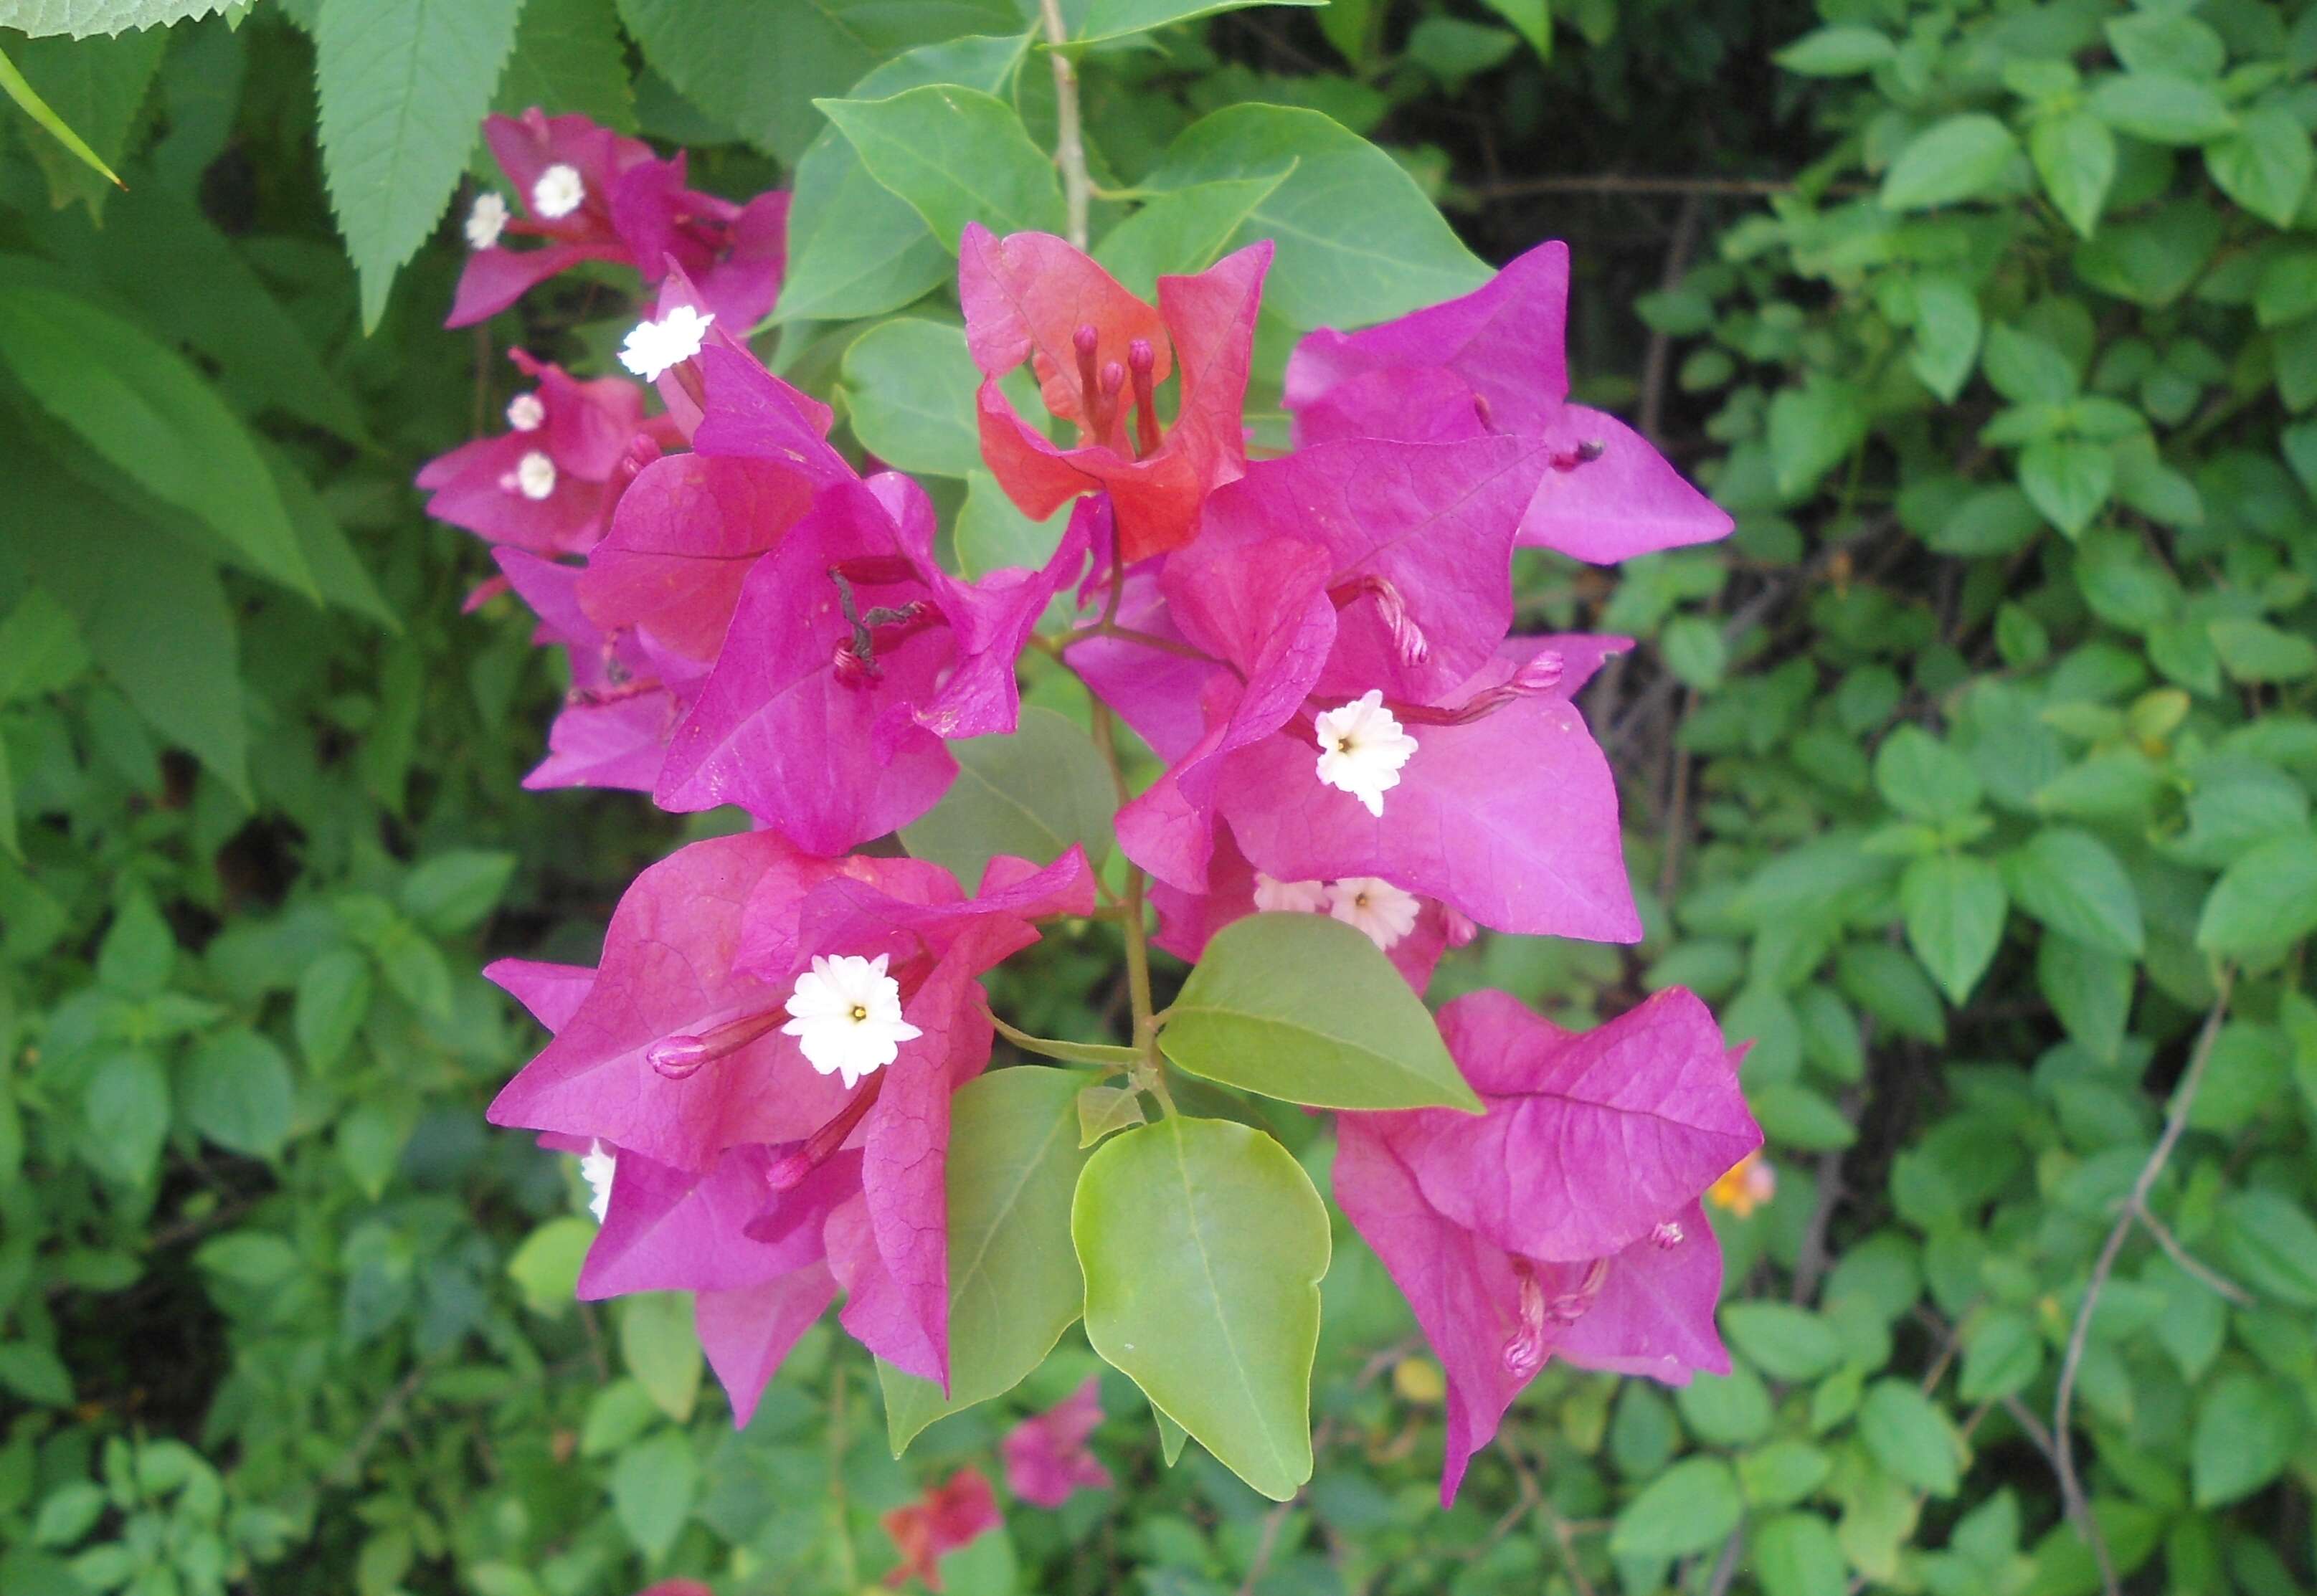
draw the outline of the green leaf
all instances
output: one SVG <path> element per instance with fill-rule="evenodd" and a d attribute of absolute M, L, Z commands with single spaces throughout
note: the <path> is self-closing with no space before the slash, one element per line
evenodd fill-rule
<path fill-rule="evenodd" d="M 2080 536 L 2107 502 L 2113 491 L 2116 473 L 2113 450 L 2107 444 L 2072 438 L 2039 438 L 2022 450 L 2018 460 L 2018 484 L 2037 510 L 2054 526 L 2070 538 Z"/>
<path fill-rule="evenodd" d="M 1751 1566 L 1766 1596 L 1844 1596 L 1848 1589 L 1848 1567 L 1835 1532 L 1822 1517 L 1809 1513 L 1789 1513 L 1762 1524 L 1755 1537 Z"/>
<path fill-rule="evenodd" d="M 192 1128 L 217 1145 L 255 1158 L 278 1156 L 291 1132 L 296 1088 L 289 1062 L 276 1045 L 253 1030 L 238 1028 L 219 1033 L 192 1052 L 183 1078 L 183 1110 Z"/>
<path fill-rule="evenodd" d="M 40 697 L 70 685 L 90 666 L 89 655 L 71 615 L 46 591 L 37 587 L 29 591 L 0 623 L 0 704 Z"/>
<path fill-rule="evenodd" d="M 962 328 L 913 317 L 899 317 L 871 326 L 847 347 L 841 364 L 848 416 L 862 444 L 892 467 L 905 471 L 963 477 L 982 465 L 974 395 L 980 383 Z"/>
<path fill-rule="evenodd" d="M 309 1068 L 325 1072 L 343 1057 L 353 1042 L 369 1012 L 374 987 L 369 961 L 353 949 L 340 948 L 322 952 L 300 974 L 293 1007 L 292 1030 Z"/>
<path fill-rule="evenodd" d="M 1914 339 L 1909 362 L 1919 379 L 1939 397 L 1952 403 L 1967 382 L 1979 349 L 1982 324 L 1977 299 L 1969 284 L 1957 274 L 1941 273 L 1919 277 L 1914 286 Z"/>
<path fill-rule="evenodd" d="M 123 1048 L 104 1054 L 88 1068 L 82 1081 L 81 1116 L 87 1133 L 83 1155 L 102 1172 L 131 1186 L 148 1185 L 169 1128 L 170 1104 L 167 1080 L 158 1063 L 143 1051 Z"/>
<path fill-rule="evenodd" d="M 2016 137 L 1999 120 L 1981 111 L 1951 116 L 1919 134 L 1902 149 L 1887 172 L 1879 196 L 1884 209 L 1899 210 L 1930 209 L 1987 194 L 2002 182 L 2020 151 Z"/>
<path fill-rule="evenodd" d="M 1090 43 L 1123 38 L 1190 20 L 1257 4 L 1276 3 L 1295 5 L 1322 5 L 1328 0 L 1064 0 L 1060 7 L 1068 37 L 1075 43 Z"/>
<path fill-rule="evenodd" d="M 74 1386 L 69 1371 L 49 1347 L 26 1341 L 17 1340 L 0 1343 L 0 1385 L 14 1392 L 25 1401 L 60 1407 L 68 1406 L 74 1400 Z"/>
<path fill-rule="evenodd" d="M 423 928 L 440 935 L 452 934 L 476 926 L 488 916 L 502 896 L 517 862 L 516 854 L 503 851 L 454 850 L 425 858 L 405 877 L 400 890 L 401 905 Z"/>
<path fill-rule="evenodd" d="M 549 1316 L 560 1316 L 570 1309 L 585 1258 L 599 1231 L 595 1225 L 573 1214 L 552 1218 L 530 1234 L 509 1258 L 506 1268 L 530 1311 Z"/>
<path fill-rule="evenodd" d="M 2241 1191 L 2223 1200 L 2219 1241 L 2228 1268 L 2241 1282 L 2256 1293 L 2304 1308 L 2317 1307 L 2317 1221 L 2289 1198 L 2268 1189 Z"/>
<path fill-rule="evenodd" d="M 1510 24 L 1532 48 L 1540 61 L 1549 61 L 1552 55 L 1552 24 L 1550 0 L 1481 0 L 1486 6 Z M 1326 0 L 1331 11 L 1341 0 Z"/>
<path fill-rule="evenodd" d="M 1743 1508 L 1736 1479 L 1729 1465 L 1718 1458 L 1692 1456 L 1667 1468 L 1616 1515 L 1608 1542 L 1613 1557 L 1659 1561 L 1717 1548 L 1739 1522 Z"/>
<path fill-rule="evenodd" d="M 1785 1506 L 1804 1500 L 1824 1483 L 1832 1470 L 1833 1460 L 1822 1449 L 1801 1440 L 1776 1440 L 1739 1457 L 1735 1465 L 1741 1492 L 1748 1504 L 1754 1508 Z"/>
<path fill-rule="evenodd" d="M 1090 860 L 1098 863 L 1109 851 L 1115 794 L 1108 766 L 1085 730 L 1053 710 L 1030 705 L 1022 710 L 1015 734 L 961 740 L 947 745 L 960 769 L 957 777 L 939 805 L 899 834 L 910 854 L 941 864 L 969 887 L 978 882 L 992 856 L 1007 853 L 1042 864 L 1053 862 L 1075 844 L 1084 847 Z"/>
<path fill-rule="evenodd" d="M 1768 1139 L 1780 1145 L 1806 1151 L 1835 1150 L 1850 1146 L 1856 1138 L 1856 1128 L 1821 1094 L 1801 1085 L 1786 1083 L 1757 1087 L 1749 1092 L 1749 1102 Z"/>
<path fill-rule="evenodd" d="M 691 1514 L 700 1486 L 700 1469 L 688 1436 L 680 1430 L 664 1430 L 622 1451 L 611 1473 L 611 1493 L 615 1516 L 627 1537 L 647 1558 L 655 1561 L 668 1553 Z"/>
<path fill-rule="evenodd" d="M 2196 931 L 2196 945 L 2208 954 L 2225 958 L 2288 946 L 2317 929 L 2317 836 L 2305 832 L 2264 843 L 2243 854 L 2224 871 L 2205 900 Z"/>
<path fill-rule="evenodd" d="M 1876 1381 L 1866 1392 L 1857 1417 L 1858 1435 L 1875 1459 L 1888 1473 L 1920 1492 L 1938 1498 L 1953 1495 L 1960 1485 L 1964 1446 L 1942 1412 L 1912 1381 L 1893 1378 Z"/>
<path fill-rule="evenodd" d="M 2080 373 L 2066 353 L 2052 342 L 2007 322 L 1999 323 L 1989 332 L 1984 366 L 1990 385 L 2003 397 L 2017 404 L 2058 405 L 2075 397 L 2080 388 Z"/>
<path fill-rule="evenodd" d="M 1830 468 L 1847 458 L 1865 440 L 1871 417 L 1864 396 L 1853 385 L 1812 373 L 1803 386 L 1781 388 L 1771 401 L 1768 415 L 1768 445 L 1778 496 L 1790 500 L 1804 497 Z"/>
<path fill-rule="evenodd" d="M 1062 505 L 1040 522 L 1020 513 L 990 473 L 977 468 L 966 477 L 966 494 L 953 531 L 956 557 L 964 574 L 977 580 L 992 571 L 1006 568 L 1036 569 L 1051 558 L 1066 531 L 1071 507 Z M 1073 602 L 1067 594 L 1058 595 L 1054 608 L 1067 607 Z"/>
<path fill-rule="evenodd" d="M 1896 727 L 1878 747 L 1873 770 L 1877 789 L 1896 812 L 1910 817 L 1941 825 L 1961 819 L 1980 807 L 1982 789 L 1966 758 L 1919 726 L 1910 723 Z"/>
<path fill-rule="evenodd" d="M 951 1395 L 944 1402 L 939 1386 L 879 1362 L 890 1445 L 898 1458 L 927 1424 L 1011 1389 L 1040 1365 L 1081 1310 L 1086 1288 L 1070 1245 L 1071 1203 L 1087 1154 L 1080 1146 L 1078 1101 L 1085 1076 L 1061 1069 L 1023 1067 L 993 1071 L 969 1083 L 953 1097 L 947 1174 Z"/>
<path fill-rule="evenodd" d="M 1964 1337 L 1965 1350 L 1958 1390 L 1964 1401 L 1975 1404 L 2013 1395 L 2024 1390 L 2042 1370 L 2044 1345 L 2034 1322 L 2025 1312 L 2000 1308 L 1985 1314 L 1968 1328 Z"/>
<path fill-rule="evenodd" d="M 2302 1428 L 2301 1407 L 2291 1392 L 2252 1372 L 2231 1372 L 2220 1376 L 2203 1395 L 2190 1445 L 2195 1505 L 2203 1510 L 2238 1501 L 2265 1487 L 2280 1475 L 2298 1442 Z"/>
<path fill-rule="evenodd" d="M 1406 42 L 1406 58 L 1431 73 L 1449 94 L 1460 94 L 1472 77 L 1501 65 L 1518 50 L 1521 40 L 1509 31 L 1465 20 L 1462 17 L 1438 14 L 1425 15 L 1410 29 Z"/>
<path fill-rule="evenodd" d="M 1481 1106 L 1452 1060 L 1429 1013 L 1366 935 L 1329 917 L 1307 914 L 1259 914 L 1233 923 L 1214 935 L 1168 1012 L 1158 1039 L 1167 1057 L 1193 1074 L 1278 1099 L 1316 1107 L 1373 1110 L 1451 1107 L 1478 1113 Z"/>
<path fill-rule="evenodd" d="M 833 128 L 823 128 L 796 165 L 788 225 L 789 265 L 774 310 L 774 320 L 866 318 L 907 305 L 954 276 L 955 263 L 917 211 L 871 176 L 849 140 Z M 996 38 L 966 38 L 914 49 L 877 67 L 849 90 L 853 99 L 878 99 L 931 84 L 955 83 L 1004 96 L 1021 63 L 1027 39 L 1019 34 Z"/>
<path fill-rule="evenodd" d="M 1290 1501 L 1311 1475 L 1310 1378 L 1319 1329 L 1319 1282 L 1328 1267 L 1330 1246 L 1327 1209 L 1300 1164 L 1273 1138 L 1236 1122 L 1175 1117 L 1111 1137 L 1088 1157 L 1073 1205 L 1071 1233 L 1087 1283 L 1086 1331 L 1096 1352 L 1133 1378 L 1152 1403 L 1253 1488 L 1276 1501 Z"/>
<path fill-rule="evenodd" d="M 686 1292 L 661 1291 L 637 1294 L 622 1300 L 619 1333 L 622 1360 L 628 1372 L 647 1390 L 656 1406 L 680 1425 L 689 1420 L 694 1408 L 702 1378 L 703 1356 L 694 1330 L 692 1297 Z"/>
<path fill-rule="evenodd" d="M 0 53 L 0 89 L 57 141 L 31 140 L 31 154 L 46 172 L 52 200 L 58 207 L 81 198 L 93 218 L 100 216 L 109 195 L 122 183 L 111 164 L 123 160 L 131 129 L 159 65 L 165 40 L 157 35 L 72 44 L 58 39 L 36 40 L 20 48 L 14 60 Z"/>
<path fill-rule="evenodd" d="M 240 0 L 15 0 L 5 19 L 8 26 L 33 36 L 63 34 L 76 39 L 166 26 L 230 10 Z"/>
<path fill-rule="evenodd" d="M 2000 873 L 1992 865 L 1973 856 L 1942 853 L 1914 860 L 1902 876 L 1899 891 L 1908 941 L 1953 1004 L 1961 1007 L 1991 962 L 2000 942 L 2008 902 Z"/>
<path fill-rule="evenodd" d="M 1841 1339 L 1823 1318 L 1808 1309 L 1775 1301 L 1734 1302 L 1722 1308 L 1721 1318 L 1723 1330 L 1736 1348 L 1750 1362 L 1775 1379 L 1789 1383 L 1807 1382 L 1830 1372 L 1843 1360 Z"/>
<path fill-rule="evenodd" d="M 127 477 L 167 504 L 190 512 L 273 580 L 313 596 L 315 583 L 270 473 L 246 431 L 192 365 L 136 327 L 85 299 L 19 280 L 0 276 L 0 355 L 35 404 L 71 429 Z"/>
<path fill-rule="evenodd" d="M 1092 251 L 1096 260 L 1129 289 L 1150 298 L 1159 275 L 1197 273 L 1213 263 L 1294 169 L 1291 165 L 1271 175 L 1203 183 L 1157 195 L 1105 236 Z"/>
<path fill-rule="evenodd" d="M 2232 130 L 2235 120 L 2213 85 L 2170 72 L 2131 72 L 2101 79 L 2089 95 L 2089 108 L 2114 129 L 2152 143 L 2166 145 L 2200 144 Z"/>
<path fill-rule="evenodd" d="M 169 981 L 177 950 L 174 934 L 145 890 L 133 886 L 125 892 L 99 950 L 96 970 L 99 984 L 113 992 L 130 996 L 149 997 L 164 990 Z"/>
<path fill-rule="evenodd" d="M 2098 235 L 2076 246 L 2073 262 L 2077 273 L 2092 287 L 2151 309 L 2170 305 L 2191 287 L 2219 245 L 2224 229 L 2223 208 L 2188 201 L 2160 205 L 2127 221 L 2110 221 Z"/>
<path fill-rule="evenodd" d="M 461 176 L 494 88 L 514 42 L 521 0 L 323 0 L 314 30 L 320 146 L 332 208 L 359 274 L 362 318 L 366 332 L 378 326 L 394 276 L 432 232 Z"/>
<path fill-rule="evenodd" d="M 2297 681 L 2317 673 L 2317 643 L 2300 634 L 2246 618 L 2232 617 L 2212 620 L 2206 629 L 2223 667 L 2233 680 L 2260 683 Z"/>
<path fill-rule="evenodd" d="M 375 1201 L 382 1195 L 417 1124 L 418 1112 L 416 1097 L 386 1093 L 358 1101 L 337 1124 L 334 1147 L 341 1165 L 363 1193 Z"/>
<path fill-rule="evenodd" d="M 2049 929 L 2038 941 L 2036 971 L 2039 988 L 2069 1036 L 2100 1059 L 2112 1063 L 2118 1058 L 2125 1033 L 2135 980 L 2135 964 L 2130 955 L 2091 947 Z"/>
<path fill-rule="evenodd" d="M 582 113 L 619 132 L 634 134 L 637 120 L 625 45 L 613 0 L 524 0 L 513 49 L 491 100 L 495 110 L 515 116 L 535 105 L 553 114 Z"/>
<path fill-rule="evenodd" d="M 1082 1088 L 1076 1099 L 1081 1147 L 1090 1147 L 1114 1132 L 1148 1122 L 1139 1091 L 1130 1087 L 1097 1085 Z"/>
<path fill-rule="evenodd" d="M 1017 33 L 1024 20 L 1011 0 L 619 0 L 620 13 L 649 64 L 701 109 L 785 163 L 795 163 L 824 124 L 815 106 L 819 98 L 845 94 L 881 61 L 917 46 L 971 36 Z"/>
<path fill-rule="evenodd" d="M 1144 188 L 1168 192 L 1225 180 L 1277 177 L 1280 185 L 1254 210 L 1231 239 L 1232 248 L 1271 238 L 1277 252 L 1266 282 L 1265 308 L 1296 328 L 1361 326 L 1470 291 L 1488 279 L 1489 270 L 1459 240 L 1408 173 L 1387 154 L 1316 111 L 1242 103 L 1212 113 L 1178 136 Z"/>
<path fill-rule="evenodd" d="M 2093 949 L 2138 958 L 2144 950 L 2145 939 L 2139 901 L 2131 880 L 2113 852 L 2092 834 L 2071 827 L 2045 827 L 2005 859 L 2005 873 L 2012 898 L 2023 911 L 2052 929 Z"/>
<path fill-rule="evenodd" d="M 2262 266 L 2254 289 L 2253 303 L 2259 325 L 2267 328 L 2295 323 L 2317 312 L 2317 247 L 2284 250 L 2270 255 Z"/>
<path fill-rule="evenodd" d="M 2029 152 L 2035 167 L 2055 207 L 2078 234 L 2089 239 L 2097 229 L 2116 169 L 2116 146 L 2107 124 L 2088 109 L 2079 107 L 2037 120 L 2029 134 Z"/>
<path fill-rule="evenodd" d="M 1821 27 L 1805 35 L 1776 52 L 1772 58 L 1780 67 L 1802 76 L 1829 77 L 1853 76 L 1874 69 L 1894 58 L 1897 47 L 1886 34 L 1866 26 L 1838 24 Z"/>
<path fill-rule="evenodd" d="M 944 246 L 954 254 L 965 224 L 977 220 L 1000 235 L 1024 230 L 1060 231 L 1063 224 L 1062 201 L 1052 161 L 1029 137 L 1014 109 L 991 94 L 959 85 L 936 85 L 912 89 L 881 101 L 826 99 L 815 103 L 853 146 L 871 175 L 915 210 Z"/>
<path fill-rule="evenodd" d="M 2281 229 L 2291 227 L 2317 170 L 2317 149 L 2313 149 L 2310 132 L 2285 104 L 2273 103 L 2256 108 L 2242 118 L 2234 130 L 2205 147 L 2205 165 L 2215 184 L 2240 205 Z"/>

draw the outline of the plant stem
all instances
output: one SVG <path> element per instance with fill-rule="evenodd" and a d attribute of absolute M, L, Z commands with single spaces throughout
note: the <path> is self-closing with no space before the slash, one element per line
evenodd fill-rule
<path fill-rule="evenodd" d="M 1083 251 L 1088 245 L 1088 215 L 1091 184 L 1082 135 L 1078 81 L 1073 64 L 1066 51 L 1068 34 L 1058 0 L 1041 0 L 1041 17 L 1051 62 L 1057 94 L 1057 129 L 1055 157 L 1062 179 L 1067 218 L 1067 236 L 1072 245 Z"/>

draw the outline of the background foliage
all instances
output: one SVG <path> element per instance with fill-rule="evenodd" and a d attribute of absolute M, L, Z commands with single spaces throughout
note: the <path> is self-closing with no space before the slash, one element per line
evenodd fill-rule
<path fill-rule="evenodd" d="M 1274 1511 L 1193 1448 L 1174 1469 L 1118 1377 L 1097 1445 L 1122 1481 L 951 1557 L 956 1592 L 2295 1592 L 2312 1589 L 2317 1449 L 2317 1026 L 2303 945 L 2317 923 L 2317 8 L 2305 4 L 1353 0 L 1199 18 L 1183 0 L 1070 3 L 1098 180 L 1097 251 L 1132 281 L 1280 236 L 1255 410 L 1301 327 L 1372 320 L 1459 290 L 1542 236 L 1575 245 L 1579 396 L 1632 415 L 1740 518 L 1734 540 L 1600 574 L 1539 557 L 1523 572 L 1528 618 L 1643 637 L 1587 705 L 1620 767 L 1652 936 L 1638 950 L 1484 940 L 1444 967 L 1441 996 L 1486 981 L 1564 1013 L 1607 1013 L 1677 982 L 1716 1001 L 1771 1138 L 1776 1199 L 1716 1217 L 1731 1255 L 1731 1377 L 1680 1391 L 1549 1370 L 1447 1515 L 1433 1501 L 1440 1386 L 1381 1270 L 1338 1223 L 1320 1352 L 1319 1474 L 1300 1501 Z M 960 559 L 1003 564 L 1036 539 L 978 470 L 947 254 L 962 211 L 897 179 L 863 103 L 980 71 L 999 122 L 1051 145 L 1051 82 L 1009 0 L 798 5 L 783 0 L 297 0 L 233 5 L 18 0 L 0 53 L 130 186 L 118 193 L 18 116 L 0 170 L 0 1589 L 588 1595 L 691 1572 L 729 1592 L 857 1591 L 894 1560 L 875 1520 L 1096 1367 L 1083 1347 L 891 1459 L 867 1361 L 815 1331 L 744 1433 L 703 1386 L 682 1304 L 645 1297 L 606 1315 L 568 1300 L 587 1229 L 567 1165 L 481 1126 L 479 1106 L 534 1038 L 473 970 L 496 952 L 587 958 L 616 889 L 675 835 L 629 797 L 516 791 L 557 686 L 505 602 L 461 616 L 482 550 L 417 515 L 413 466 L 483 427 L 505 391 L 492 337 L 436 329 L 460 254 L 443 215 L 485 109 L 542 103 L 691 147 L 703 187 L 798 190 L 777 362 L 841 405 L 856 443 L 942 486 Z M 1007 974 L 1006 1003 L 1048 1033 L 1099 1035 L 1113 957 L 1092 935 Z M 525 343 L 595 367 L 627 320 L 613 290 L 574 276 L 521 312 Z M 1036 161 L 1010 169 L 1017 221 L 1051 222 Z M 111 39 L 60 36 L 144 14 L 197 19 Z"/>

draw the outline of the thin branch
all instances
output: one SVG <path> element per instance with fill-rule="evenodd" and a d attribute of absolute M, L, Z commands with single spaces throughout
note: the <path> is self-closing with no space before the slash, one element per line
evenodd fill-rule
<path fill-rule="evenodd" d="M 1069 35 L 1058 0 L 1041 0 L 1040 14 L 1052 67 L 1057 95 L 1057 128 L 1055 158 L 1062 178 L 1069 241 L 1082 251 L 1088 245 L 1088 218 L 1091 183 L 1082 135 L 1078 78 L 1067 49 Z"/>
<path fill-rule="evenodd" d="M 2121 1587 L 2111 1555 L 2091 1512 L 2075 1467 L 2070 1412 L 2094 1312 L 2128 1234 L 2145 1210 L 2146 1199 L 2184 1131 L 2228 1008 L 2233 973 L 2223 967 L 2218 978 L 2216 994 L 2175 1093 L 2166 1123 L 2098 1255 L 2067 1343 L 2058 1383 L 2052 1429 L 2054 1463 L 2067 1513 L 2093 1550 L 2107 1596 L 2120 1596 Z"/>
<path fill-rule="evenodd" d="M 2252 1294 L 2192 1255 L 2169 1227 L 2143 1202 L 2129 1211 L 2168 1255 L 2185 1272 L 2213 1291 L 2237 1305 L 2250 1307 L 2256 1301 Z"/>

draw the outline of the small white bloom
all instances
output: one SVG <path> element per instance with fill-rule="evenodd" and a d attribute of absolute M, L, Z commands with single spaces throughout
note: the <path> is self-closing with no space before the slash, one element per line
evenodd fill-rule
<path fill-rule="evenodd" d="M 478 196 L 464 224 L 464 234 L 471 248 L 479 251 L 496 246 L 509 218 L 509 210 L 504 198 L 495 192 L 486 191 Z"/>
<path fill-rule="evenodd" d="M 563 218 L 577 210 L 586 199 L 585 183 L 578 171 L 568 164 L 558 163 L 546 168 L 535 182 L 531 193 L 532 208 L 538 216 L 550 220 Z"/>
<path fill-rule="evenodd" d="M 699 353 L 714 317 L 713 313 L 703 315 L 693 307 L 679 305 L 671 308 L 662 319 L 641 322 L 628 334 L 619 355 L 622 363 L 634 374 L 647 380 L 656 380 L 666 370 Z"/>
<path fill-rule="evenodd" d="M 527 498 L 536 501 L 547 499 L 554 491 L 558 475 L 556 467 L 549 456 L 540 450 L 531 450 L 522 457 L 514 474 L 516 488 Z"/>
<path fill-rule="evenodd" d="M 516 431 L 528 432 L 538 429 L 544 423 L 546 413 L 544 404 L 536 393 L 527 391 L 514 396 L 508 404 L 505 414 L 510 425 Z"/>
<path fill-rule="evenodd" d="M 1324 912 L 1328 906 L 1328 888 L 1324 882 L 1317 880 L 1283 881 L 1258 871 L 1255 874 L 1254 899 L 1257 909 L 1265 912 L 1313 913 Z"/>
<path fill-rule="evenodd" d="M 897 1060 L 899 1043 L 920 1037 L 923 1031 L 903 1019 L 898 983 L 887 975 L 888 956 L 881 954 L 872 960 L 855 956 L 814 957 L 810 969 L 799 976 L 787 1006 L 791 1016 L 782 1033 L 798 1039 L 806 1060 L 821 1074 L 840 1074 L 847 1090 L 867 1074 Z"/>
<path fill-rule="evenodd" d="M 1328 888 L 1330 915 L 1367 935 L 1380 950 L 1388 951 L 1413 930 L 1421 909 L 1418 898 L 1388 881 L 1373 878 L 1353 878 L 1335 881 Z"/>
<path fill-rule="evenodd" d="M 1353 795 L 1377 818 L 1382 815 L 1382 793 L 1400 783 L 1400 772 L 1418 750 L 1418 741 L 1404 732 L 1394 716 L 1382 706 L 1381 690 L 1372 690 L 1357 700 L 1316 717 L 1316 740 L 1320 750 L 1316 771 L 1321 782 Z"/>
<path fill-rule="evenodd" d="M 616 1156 L 599 1140 L 591 1140 L 587 1153 L 581 1157 L 578 1171 L 592 1192 L 588 1208 L 600 1225 L 606 1218 L 616 1170 Z"/>

